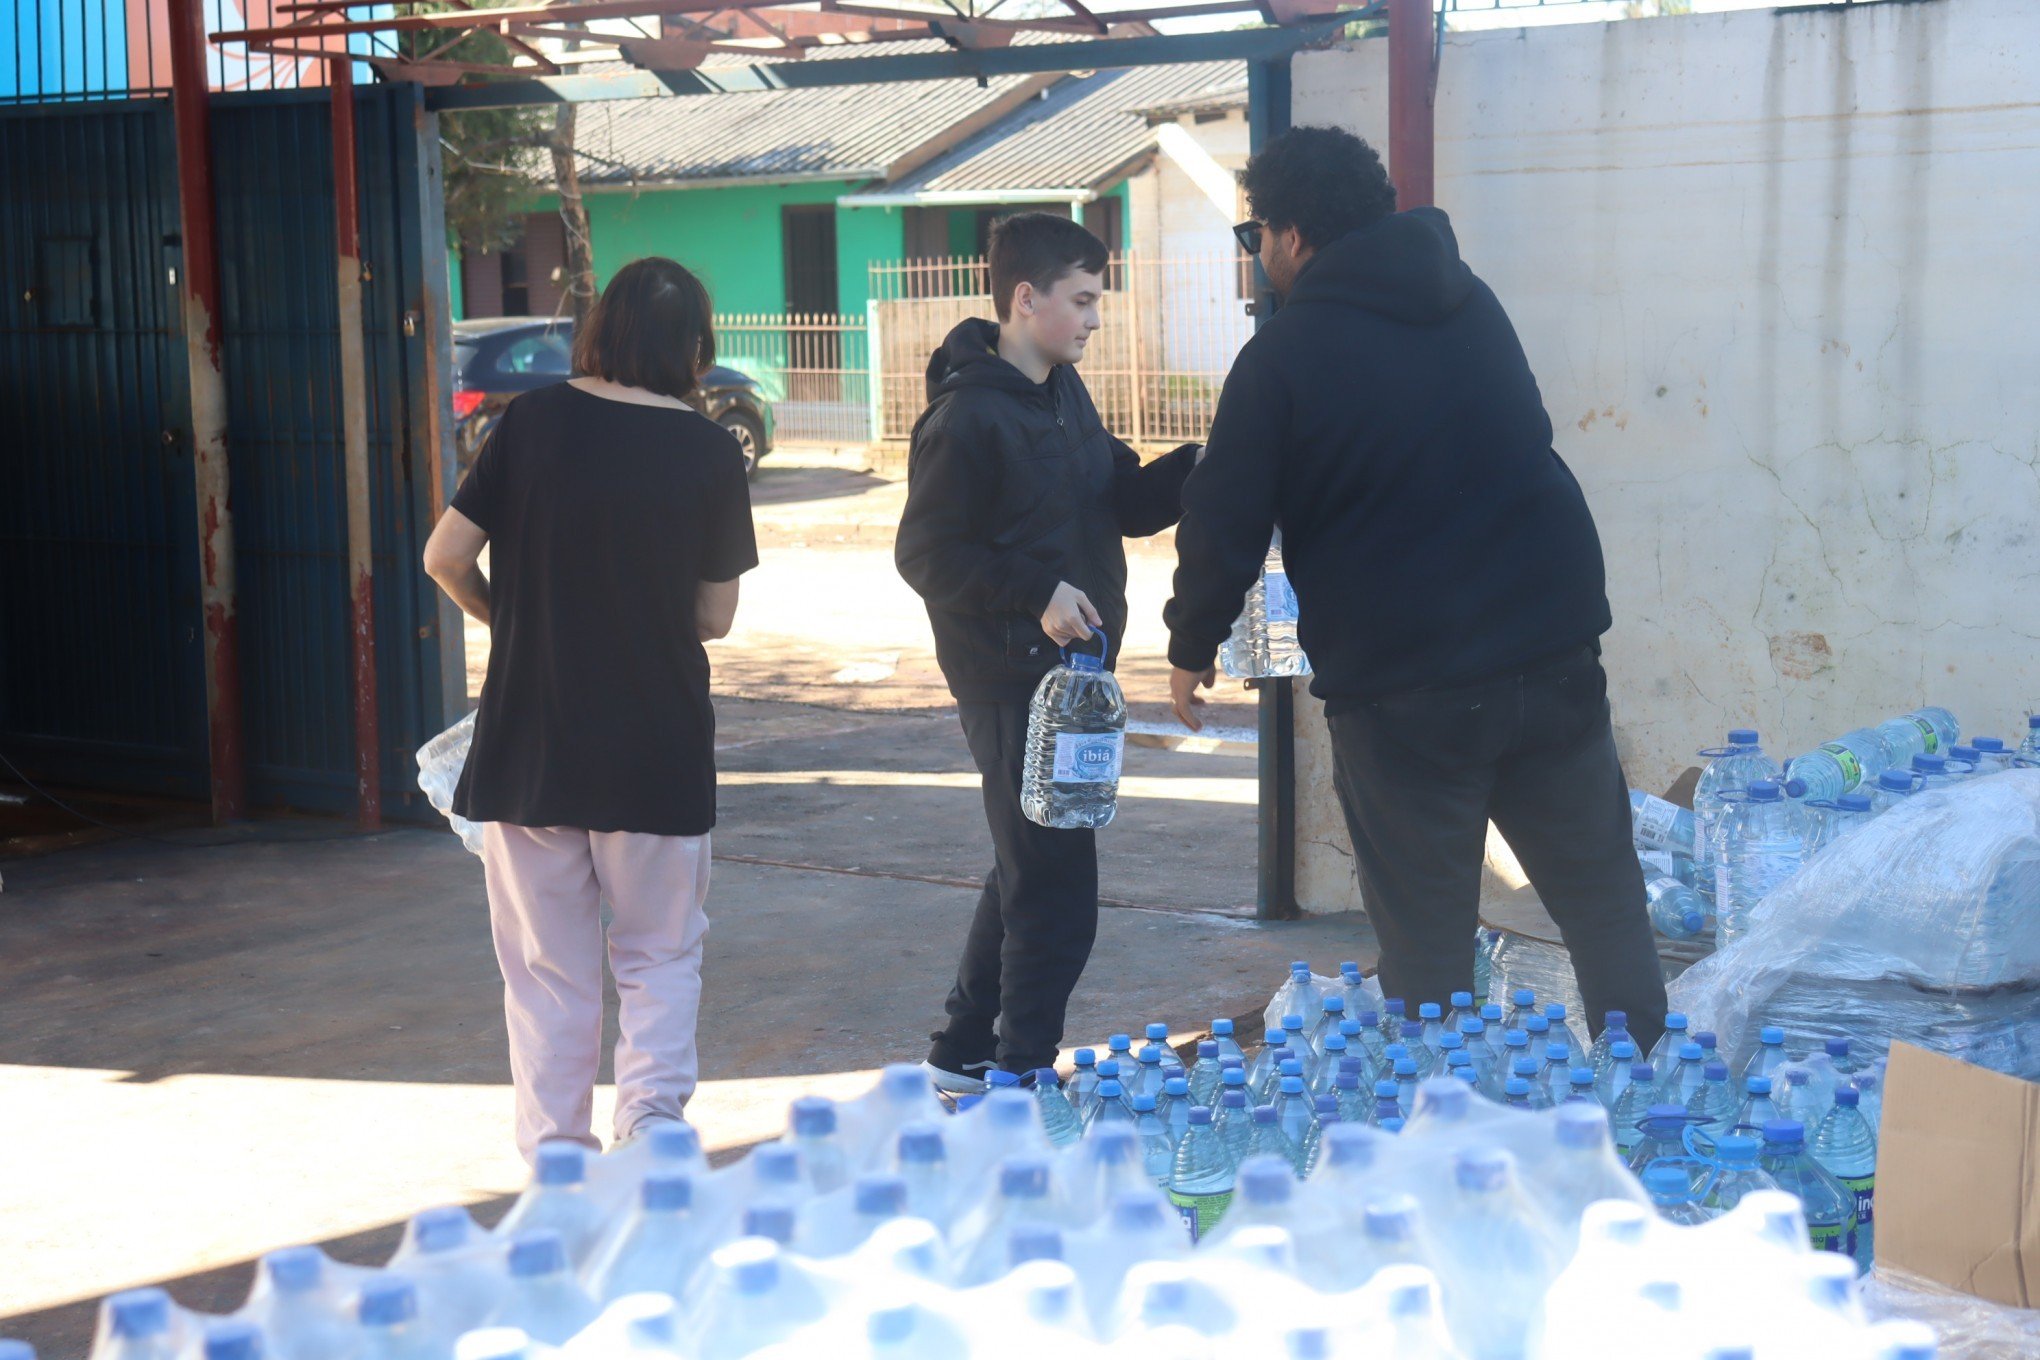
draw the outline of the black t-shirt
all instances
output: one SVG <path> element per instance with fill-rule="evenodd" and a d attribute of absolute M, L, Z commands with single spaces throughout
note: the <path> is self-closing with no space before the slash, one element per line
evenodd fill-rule
<path fill-rule="evenodd" d="M 733 436 L 696 411 L 625 403 L 560 383 L 522 395 L 510 403 L 451 504 L 489 536 L 492 648 L 469 757 L 455 795 L 453 810 L 469 820 L 690 836 L 708 833 L 716 820 L 709 659 L 697 635 L 695 602 L 698 583 L 730 581 L 758 564 L 743 457 Z"/>

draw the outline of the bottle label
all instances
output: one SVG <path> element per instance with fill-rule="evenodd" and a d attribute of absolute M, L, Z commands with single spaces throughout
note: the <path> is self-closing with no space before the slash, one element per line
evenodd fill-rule
<path fill-rule="evenodd" d="M 1270 569 L 1264 573 L 1264 604 L 1267 623 L 1295 623 L 1298 618 L 1298 602 L 1286 570 Z"/>
<path fill-rule="evenodd" d="M 1634 813 L 1634 834 L 1637 841 L 1662 848 L 1671 844 L 1677 817 L 1681 809 L 1676 805 L 1654 796 L 1646 795 Z"/>
<path fill-rule="evenodd" d="M 1861 1177 L 1838 1177 L 1842 1185 L 1854 1195 L 1856 1220 L 1860 1229 L 1873 1223 L 1874 1175 Z"/>
<path fill-rule="evenodd" d="M 1196 1195 L 1187 1195 L 1171 1190 L 1167 1196 L 1187 1225 L 1193 1243 L 1199 1240 L 1214 1227 L 1224 1214 L 1233 1197 L 1233 1191 L 1229 1189 L 1221 1192 Z"/>
<path fill-rule="evenodd" d="M 1104 733 L 1057 733 L 1052 777 L 1056 783 L 1115 783 L 1120 779 L 1124 741 L 1124 732 Z"/>
<path fill-rule="evenodd" d="M 1939 749 L 1939 740 L 1938 733 L 1931 723 L 1923 719 L 1915 717 L 1910 719 L 1922 734 L 1925 754 L 1936 754 Z"/>
<path fill-rule="evenodd" d="M 1677 875 L 1673 858 L 1670 853 L 1660 850 L 1651 850 L 1638 852 L 1638 861 L 1648 872 L 1677 880 Z"/>
<path fill-rule="evenodd" d="M 1813 1249 L 1819 1251 L 1830 1251 L 1845 1255 L 1853 1255 L 1855 1238 L 1854 1222 L 1853 1218 L 1838 1224 L 1809 1224 L 1809 1234 Z"/>
<path fill-rule="evenodd" d="M 1854 789 L 1862 783 L 1863 771 L 1859 757 L 1845 745 L 1839 742 L 1824 743 L 1819 749 L 1829 754 L 1842 770 L 1844 792 Z"/>

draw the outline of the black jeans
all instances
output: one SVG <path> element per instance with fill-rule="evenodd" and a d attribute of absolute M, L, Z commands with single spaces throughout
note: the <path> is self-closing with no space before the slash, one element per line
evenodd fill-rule
<path fill-rule="evenodd" d="M 955 983 L 946 1003 L 948 1026 L 933 1037 L 930 1062 L 959 1073 L 989 1061 L 1016 1074 L 1054 1063 L 1064 1028 L 1067 1004 L 1088 960 L 1098 925 L 1098 890 L 1095 831 L 1051 830 L 1027 821 L 1020 808 L 1020 788 L 1028 706 L 1024 703 L 961 702 L 958 715 L 983 783 L 983 800 L 995 854 L 966 939 Z"/>
<path fill-rule="evenodd" d="M 1380 943 L 1379 977 L 1385 995 L 1404 997 L 1412 1014 L 1423 1000 L 1446 1004 L 1453 991 L 1469 990 L 1487 824 L 1492 820 L 1510 846 L 1564 939 L 1596 1035 L 1607 1009 L 1623 1010 L 1642 1054 L 1661 1034 L 1667 1001 L 1632 837 L 1627 785 L 1616 754 L 1603 672 L 1593 648 L 1585 647 L 1519 674 L 1461 686 L 1403 693 L 1331 716 L 1336 786 L 1353 844 L 1364 904 Z"/>

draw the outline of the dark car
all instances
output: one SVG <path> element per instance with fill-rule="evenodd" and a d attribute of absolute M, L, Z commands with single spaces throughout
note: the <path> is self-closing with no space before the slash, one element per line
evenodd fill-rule
<path fill-rule="evenodd" d="M 457 453 L 463 475 L 510 400 L 521 393 L 570 378 L 573 320 L 524 317 L 503 317 L 456 322 L 453 327 L 455 382 L 453 398 Z M 755 380 L 738 371 L 717 364 L 704 375 L 691 403 L 734 435 L 743 451 L 748 472 L 755 476 L 759 460 L 770 450 L 773 427 L 771 407 Z"/>

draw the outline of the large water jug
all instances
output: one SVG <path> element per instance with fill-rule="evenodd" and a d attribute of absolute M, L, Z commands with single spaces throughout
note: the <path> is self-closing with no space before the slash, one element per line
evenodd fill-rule
<path fill-rule="evenodd" d="M 508 1238 L 533 1229 L 549 1229 L 558 1233 L 571 1265 L 581 1267 L 603 1233 L 603 1212 L 588 1190 L 588 1152 L 583 1146 L 562 1140 L 542 1142 L 537 1149 L 533 1179 L 496 1229 L 499 1236 Z"/>
<path fill-rule="evenodd" d="M 1714 842 L 1724 808 L 1722 794 L 1741 791 L 1756 779 L 1777 778 L 1780 772 L 1777 764 L 1761 749 L 1759 733 L 1753 729 L 1734 729 L 1728 732 L 1726 746 L 1702 751 L 1698 754 L 1710 758 L 1695 789 L 1692 802 L 1695 824 L 1696 852 L 1690 882 L 1704 899 L 1711 901 L 1714 895 Z"/>
<path fill-rule="evenodd" d="M 1298 638 L 1298 605 L 1283 561 L 1280 529 L 1275 532 L 1259 578 L 1247 590 L 1244 606 L 1218 656 L 1220 668 L 1229 676 L 1244 678 L 1296 677 L 1312 673 Z"/>
<path fill-rule="evenodd" d="M 403 1242 L 388 1264 L 417 1286 L 421 1320 L 449 1345 L 463 1334 L 481 1326 L 493 1310 L 507 1283 L 501 1243 L 478 1228 L 465 1207 L 444 1206 L 420 1212 L 411 1219 Z"/>
<path fill-rule="evenodd" d="M 1113 820 L 1123 757 L 1126 705 L 1117 680 L 1105 665 L 1111 644 L 1104 631 L 1098 629 L 1099 655 L 1063 650 L 1063 663 L 1043 675 L 1030 704 L 1022 785 L 1022 811 L 1031 822 L 1052 829 L 1096 829 Z"/>
<path fill-rule="evenodd" d="M 489 1322 L 490 1326 L 519 1328 L 533 1340 L 552 1346 L 562 1345 L 594 1320 L 599 1309 L 574 1279 L 560 1232 L 548 1228 L 525 1231 L 510 1241 L 507 1288 Z"/>
<path fill-rule="evenodd" d="M 1904 768 L 1910 764 L 1912 757 L 1923 754 L 1943 755 L 1960 735 L 1960 724 L 1949 710 L 1939 707 L 1926 707 L 1886 721 L 1875 730 L 1884 743 L 1888 756 L 1888 767 Z"/>
<path fill-rule="evenodd" d="M 641 1187 L 641 1200 L 623 1228 L 592 1260 L 587 1272 L 590 1292 L 598 1302 L 607 1303 L 631 1293 L 654 1291 L 680 1296 L 717 1242 L 713 1226 L 694 1210 L 694 1190 L 697 1178 L 684 1172 L 659 1171 L 647 1176 Z"/>
<path fill-rule="evenodd" d="M 1751 913 L 1762 900 L 1799 870 L 1807 853 L 1806 813 L 1799 805 L 1783 798 L 1777 782 L 1765 780 L 1753 782 L 1740 800 L 1735 802 L 1722 825 L 1717 873 L 1717 947 L 1726 948 L 1747 931 Z"/>
<path fill-rule="evenodd" d="M 1845 793 L 1872 783 L 1882 771 L 1892 764 L 1892 758 L 1883 738 L 1870 728 L 1859 728 L 1792 760 L 1785 771 L 1785 791 L 1788 797 L 1831 800 Z"/>

